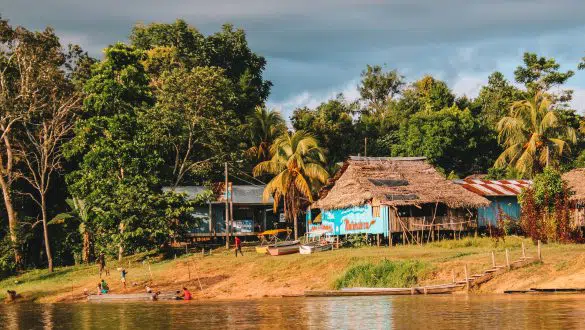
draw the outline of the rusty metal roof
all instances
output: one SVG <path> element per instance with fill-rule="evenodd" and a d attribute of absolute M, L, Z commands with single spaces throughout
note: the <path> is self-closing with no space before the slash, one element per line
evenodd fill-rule
<path fill-rule="evenodd" d="M 469 179 L 458 180 L 454 180 L 455 183 L 459 184 L 466 189 L 479 195 L 484 196 L 515 196 L 519 195 L 523 188 L 529 187 L 532 183 L 532 180 L 489 180 L 475 179 L 467 178 Z"/>

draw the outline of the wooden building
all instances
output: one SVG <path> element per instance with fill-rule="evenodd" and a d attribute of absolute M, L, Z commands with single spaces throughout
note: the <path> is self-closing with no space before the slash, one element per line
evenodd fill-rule
<path fill-rule="evenodd" d="M 345 162 L 336 174 L 320 192 L 319 199 L 310 208 L 322 210 L 318 220 L 307 219 L 307 227 L 310 232 L 318 229 L 325 230 L 334 235 L 353 234 L 382 234 L 386 236 L 396 233 L 403 233 L 402 237 L 415 239 L 414 233 L 425 233 L 435 235 L 433 231 L 448 230 L 468 230 L 477 226 L 477 208 L 487 206 L 491 203 L 485 198 L 469 191 L 441 175 L 422 157 L 358 157 L 352 156 Z"/>
<path fill-rule="evenodd" d="M 518 202 L 518 196 L 524 188 L 531 187 L 532 180 L 490 180 L 470 178 L 461 180 L 454 180 L 455 183 L 460 185 L 464 188 L 471 192 L 484 197 L 490 201 L 490 205 L 478 208 L 478 226 L 483 227 L 487 227 L 489 223 L 493 226 L 497 226 L 497 222 L 500 217 L 508 217 L 515 220 L 520 220 L 521 208 Z"/>
<path fill-rule="evenodd" d="M 228 209 L 233 209 L 233 215 L 230 220 L 231 234 L 241 236 L 256 236 L 263 231 L 276 228 L 281 220 L 280 213 L 273 211 L 273 199 L 263 202 L 262 197 L 264 186 L 256 185 L 232 185 L 231 206 L 228 202 Z M 225 219 L 226 195 L 223 183 L 214 184 L 211 188 L 200 186 L 180 186 L 175 188 L 173 192 L 186 194 L 189 198 L 194 198 L 199 194 L 207 190 L 212 190 L 212 199 L 204 206 L 198 207 L 193 215 L 198 219 L 197 225 L 193 227 L 190 231 L 192 237 L 224 237 L 226 234 L 226 223 Z M 172 190 L 169 188 L 164 188 L 164 190 Z"/>
<path fill-rule="evenodd" d="M 570 197 L 571 203 L 573 222 L 575 226 L 585 227 L 585 168 L 579 168 L 570 171 L 563 174 L 562 178 L 566 181 L 570 189 L 574 191 L 574 195 Z"/>

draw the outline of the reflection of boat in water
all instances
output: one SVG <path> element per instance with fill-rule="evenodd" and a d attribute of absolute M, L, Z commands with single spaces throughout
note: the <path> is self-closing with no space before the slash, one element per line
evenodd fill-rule
<path fill-rule="evenodd" d="M 296 241 L 292 241 L 280 242 L 273 246 L 269 246 L 267 249 L 268 253 L 273 256 L 283 255 L 297 253 L 299 252 L 299 240 L 294 240 Z"/>
<path fill-rule="evenodd" d="M 285 246 L 294 244 L 298 244 L 298 241 L 290 241 L 290 235 L 292 231 L 289 229 L 275 229 L 273 230 L 268 230 L 263 232 L 258 235 L 261 241 L 261 246 L 256 247 L 256 252 L 260 254 L 264 254 L 268 253 L 268 248 L 278 246 Z M 282 241 L 278 241 L 278 234 L 282 233 L 287 233 L 286 238 Z"/>
<path fill-rule="evenodd" d="M 319 252 L 330 250 L 332 249 L 332 244 L 330 243 L 316 242 L 308 242 L 310 243 L 299 245 L 299 250 L 300 254 L 304 254 L 305 255 L 314 253 Z"/>

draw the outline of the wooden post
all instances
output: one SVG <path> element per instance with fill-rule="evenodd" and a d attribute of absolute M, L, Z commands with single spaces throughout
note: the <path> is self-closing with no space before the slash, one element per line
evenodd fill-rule
<path fill-rule="evenodd" d="M 542 241 L 538 240 L 537 245 L 537 250 L 538 260 L 541 261 L 542 261 L 541 248 L 541 242 Z"/>
<path fill-rule="evenodd" d="M 506 264 L 508 271 L 510 268 L 509 254 L 509 250 L 507 249 L 505 250 L 506 258 Z"/>
<path fill-rule="evenodd" d="M 380 234 L 377 234 L 377 247 L 380 247 Z"/>
<path fill-rule="evenodd" d="M 205 254 L 205 250 L 206 249 L 202 248 L 202 256 L 206 255 Z"/>
<path fill-rule="evenodd" d="M 524 242 L 522 242 L 522 258 L 525 259 L 526 257 L 526 252 Z"/>
<path fill-rule="evenodd" d="M 228 165 L 226 161 L 224 164 L 224 172 L 225 180 L 224 184 L 225 198 L 225 230 L 224 234 L 225 234 L 226 249 L 229 249 L 230 245 L 229 238 L 229 215 L 228 194 Z"/>
<path fill-rule="evenodd" d="M 492 265 L 493 268 L 496 268 L 495 254 L 493 250 L 491 253 Z"/>
<path fill-rule="evenodd" d="M 452 270 L 452 283 L 454 284 L 456 283 L 456 279 L 454 270 Z"/>
<path fill-rule="evenodd" d="M 466 263 L 464 266 L 465 279 L 466 285 L 466 291 L 469 292 L 470 288 L 470 283 L 468 273 L 468 267 Z"/>
<path fill-rule="evenodd" d="M 336 248 L 339 249 L 339 235 L 337 235 L 336 238 Z"/>
<path fill-rule="evenodd" d="M 188 278 L 190 282 L 191 277 L 190 276 L 190 263 L 191 262 L 187 261 L 188 274 Z"/>

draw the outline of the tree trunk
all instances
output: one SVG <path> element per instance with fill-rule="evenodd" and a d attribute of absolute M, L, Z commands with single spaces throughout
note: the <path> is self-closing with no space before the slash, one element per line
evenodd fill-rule
<path fill-rule="evenodd" d="M 296 241 L 298 238 L 298 216 L 297 212 L 295 212 L 293 213 L 294 225 L 294 237 Z"/>
<path fill-rule="evenodd" d="M 48 263 L 48 268 L 49 272 L 53 272 L 53 261 L 48 232 L 47 221 L 46 202 L 44 194 L 41 194 L 41 202 L 43 230 L 44 233 L 45 247 Z"/>
<path fill-rule="evenodd" d="M 18 248 L 18 221 L 13 206 L 9 185 L 3 175 L 0 175 L 0 187 L 1 185 L 6 210 L 8 218 L 9 226 L 10 237 L 15 258 L 15 262 L 17 269 L 21 269 L 22 263 L 22 257 Z"/>
<path fill-rule="evenodd" d="M 119 226 L 120 232 L 120 239 L 118 255 L 118 261 L 121 262 L 123 257 L 124 251 L 124 249 L 122 241 L 122 235 L 124 231 L 124 224 L 122 223 L 121 222 Z"/>
<path fill-rule="evenodd" d="M 83 243 L 82 258 L 82 262 L 88 264 L 90 261 L 90 252 L 91 244 L 89 231 L 86 229 L 83 234 Z"/>

